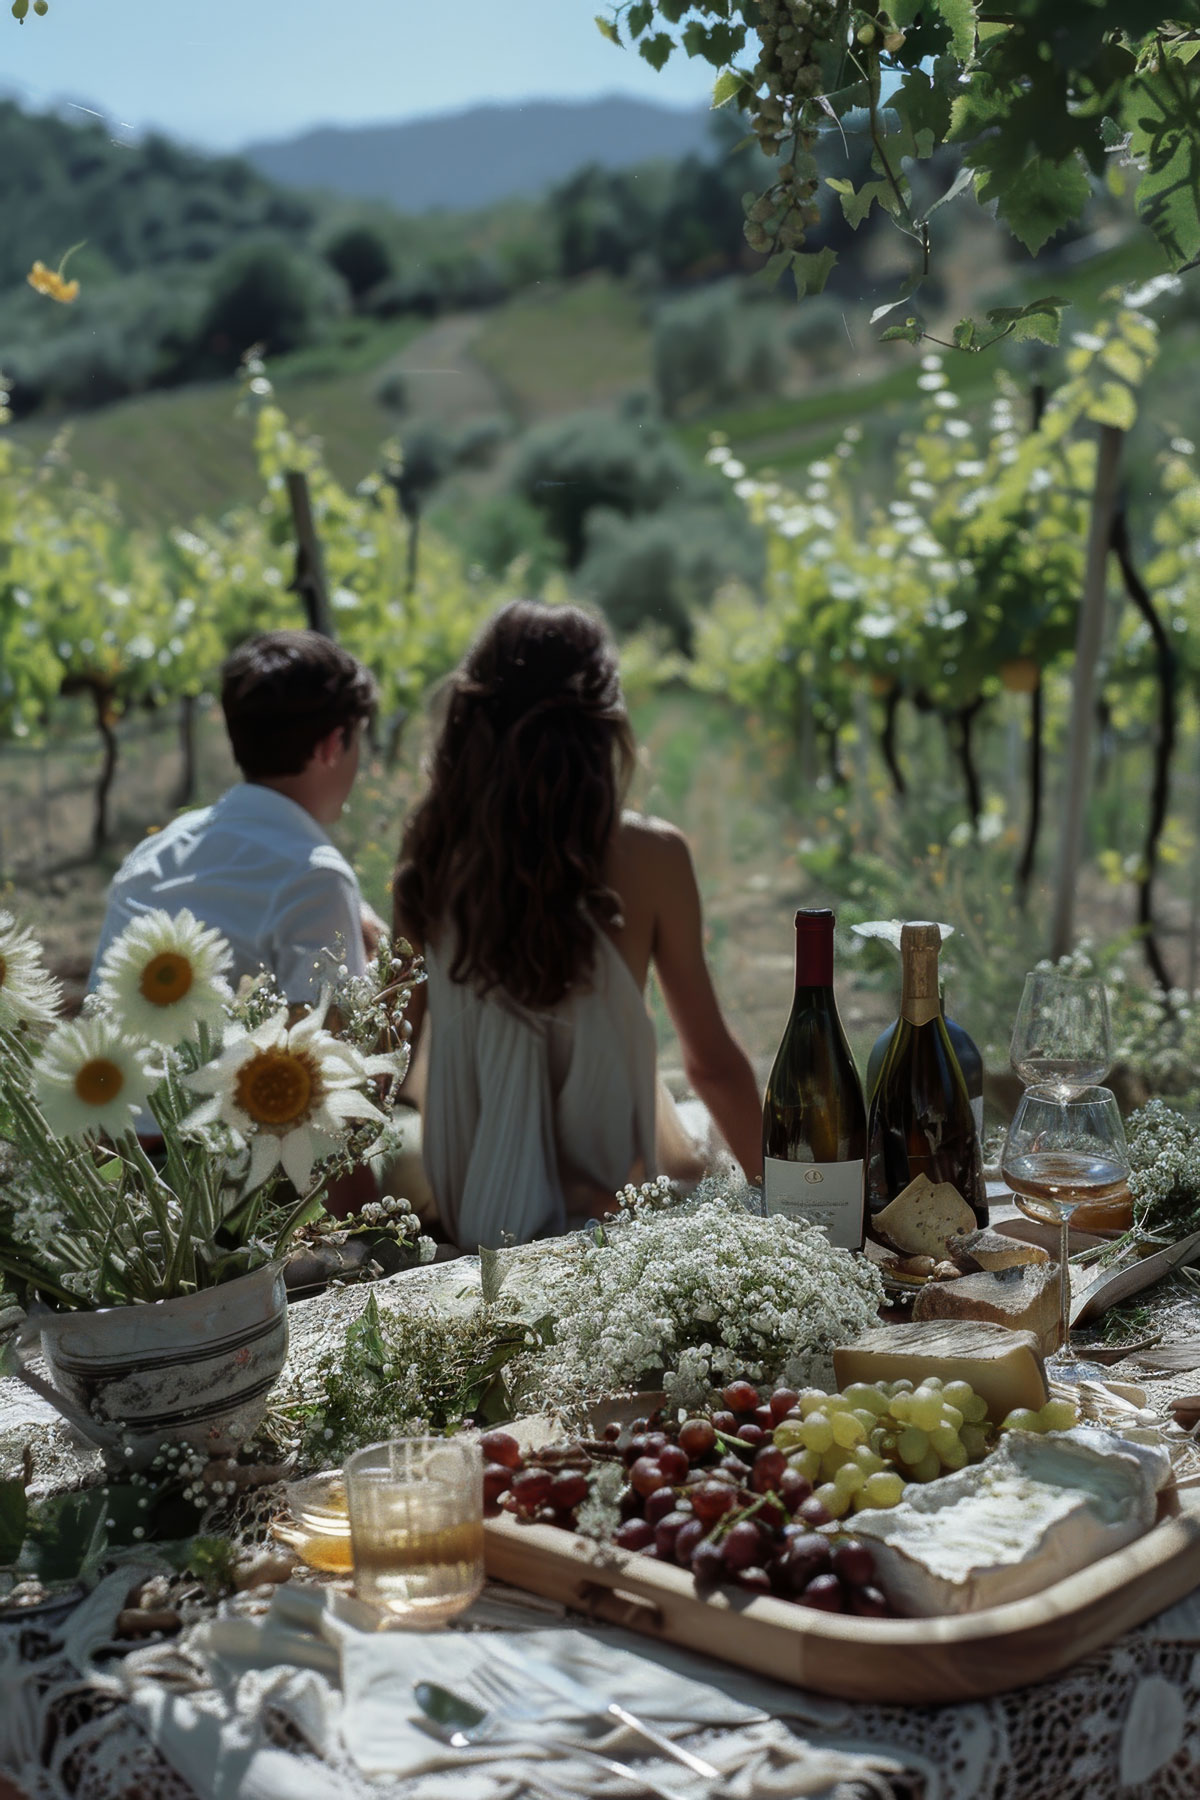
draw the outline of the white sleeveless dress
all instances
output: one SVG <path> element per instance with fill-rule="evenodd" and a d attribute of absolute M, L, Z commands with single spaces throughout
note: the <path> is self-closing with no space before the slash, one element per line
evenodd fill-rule
<path fill-rule="evenodd" d="M 560 1233 L 567 1228 L 564 1174 L 615 1192 L 640 1161 L 648 1180 L 655 1174 L 656 1049 L 654 1028 L 634 977 L 610 938 L 598 931 L 591 984 L 543 1013 L 522 1008 L 497 988 L 481 998 L 471 987 L 449 980 L 446 957 L 427 945 L 429 1064 L 423 1127 L 423 1158 L 443 1225 L 458 1244 L 468 1249 Z"/>

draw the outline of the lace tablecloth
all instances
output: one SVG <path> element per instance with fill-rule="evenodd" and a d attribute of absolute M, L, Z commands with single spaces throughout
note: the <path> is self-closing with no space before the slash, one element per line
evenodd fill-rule
<path fill-rule="evenodd" d="M 892 1795 L 893 1800 L 1195 1800 L 1200 1794 L 1200 1590 L 1056 1679 L 983 1702 L 940 1707 L 861 1706 L 773 1685 L 729 1666 L 664 1650 L 689 1672 L 773 1713 L 813 1746 L 871 1755 L 860 1776 L 826 1790 L 838 1800 Z M 196 1790 L 181 1779 L 156 1745 L 152 1692 L 180 1695 L 226 1734 L 254 1736 L 268 1756 L 271 1786 L 246 1787 L 243 1800 L 425 1800 L 425 1791 L 363 1778 L 348 1757 L 317 1759 L 307 1747 L 277 1685 L 266 1679 L 223 1690 L 207 1685 L 184 1640 L 135 1652 L 111 1641 L 112 1625 L 135 1571 L 125 1570 L 58 1625 L 0 1624 L 0 1766 L 32 1800 L 196 1800 Z M 17 1384 L 0 1382 L 0 1474 L 32 1443 L 40 1472 L 52 1479 L 82 1461 L 69 1433 Z M 348 1289 L 293 1309 L 293 1356 L 304 1364 L 321 1342 L 337 1337 L 366 1296 Z M 1151 1403 L 1165 1411 L 1172 1394 L 1200 1388 L 1200 1374 L 1188 1370 L 1159 1378 L 1134 1361 L 1118 1366 L 1113 1375 L 1143 1385 Z M 478 1272 L 467 1262 L 375 1285 L 382 1303 L 402 1297 L 410 1279 L 470 1287 Z M 1200 1338 L 1200 1305 L 1177 1300 L 1156 1322 L 1170 1339 Z M 660 1654 L 643 1640 L 621 1638 L 647 1656 Z M 536 1601 L 545 1620 L 560 1623 L 562 1614 Z M 436 1800 L 455 1800 L 442 1786 Z"/>

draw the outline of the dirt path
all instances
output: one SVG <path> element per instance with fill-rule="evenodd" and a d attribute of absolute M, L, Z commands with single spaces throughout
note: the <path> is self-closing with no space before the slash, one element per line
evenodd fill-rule
<path fill-rule="evenodd" d="M 469 354 L 485 320 L 481 314 L 457 314 L 441 319 L 376 372 L 376 383 L 395 373 L 403 376 L 407 397 L 405 420 L 426 419 L 452 425 L 483 415 L 504 411 L 501 395 L 490 374 Z"/>

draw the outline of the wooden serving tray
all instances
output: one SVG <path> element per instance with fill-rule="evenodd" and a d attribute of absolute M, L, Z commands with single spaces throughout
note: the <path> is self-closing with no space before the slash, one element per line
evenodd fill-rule
<path fill-rule="evenodd" d="M 735 1664 L 789 1684 L 853 1701 L 937 1704 L 984 1697 L 1046 1680 L 1155 1614 L 1200 1584 L 1200 1489 L 1166 1493 L 1158 1522 L 1146 1536 L 1035 1596 L 971 1614 L 933 1619 L 871 1620 L 825 1613 L 771 1597 L 740 1596 L 734 1588 L 700 1599 L 689 1572 L 549 1526 L 525 1525 L 504 1514 L 484 1524 L 487 1575 L 599 1618 Z"/>

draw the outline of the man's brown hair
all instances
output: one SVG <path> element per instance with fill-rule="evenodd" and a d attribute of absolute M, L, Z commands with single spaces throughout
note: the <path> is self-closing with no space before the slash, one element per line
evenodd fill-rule
<path fill-rule="evenodd" d="M 279 630 L 256 636 L 237 648 L 223 664 L 221 700 L 234 757 L 248 780 L 301 774 L 321 741 L 340 727 L 348 747 L 354 730 L 374 712 L 378 689 L 373 675 L 350 654 L 328 637 L 310 630 Z"/>

